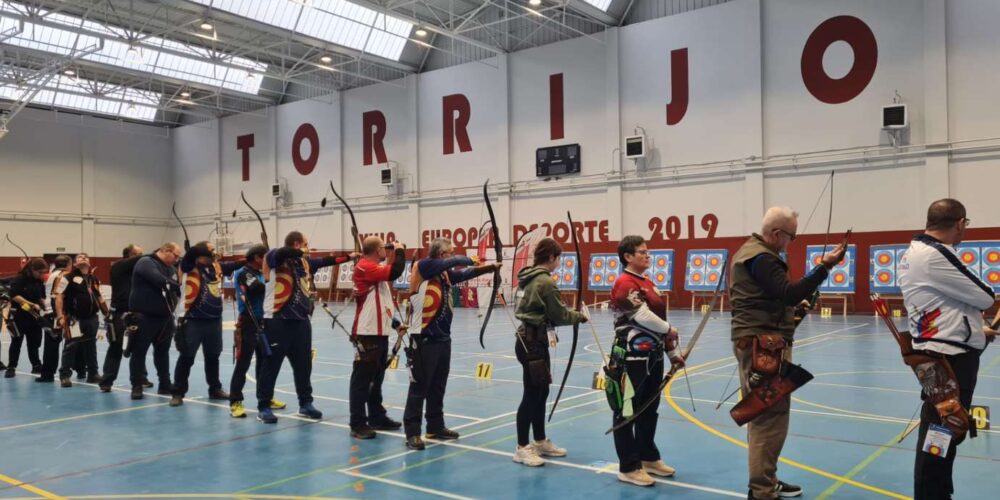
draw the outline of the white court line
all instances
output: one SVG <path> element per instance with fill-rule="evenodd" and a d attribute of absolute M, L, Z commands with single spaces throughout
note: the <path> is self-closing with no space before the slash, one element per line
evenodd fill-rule
<path fill-rule="evenodd" d="M 469 497 L 457 495 L 438 490 L 423 487 L 399 481 L 379 477 L 361 473 L 356 471 L 345 471 L 341 470 L 340 473 L 345 474 L 349 476 L 362 478 L 368 480 L 387 484 L 424 493 L 431 495 L 460 500 L 474 500 L 474 497 Z"/>

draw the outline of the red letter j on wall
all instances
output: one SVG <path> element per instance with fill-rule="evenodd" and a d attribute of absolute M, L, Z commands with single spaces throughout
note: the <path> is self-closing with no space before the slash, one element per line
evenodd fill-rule
<path fill-rule="evenodd" d="M 684 117 L 688 108 L 689 96 L 688 48 L 671 50 L 670 60 L 671 86 L 671 101 L 666 107 L 666 122 L 668 126 L 678 124 Z"/>

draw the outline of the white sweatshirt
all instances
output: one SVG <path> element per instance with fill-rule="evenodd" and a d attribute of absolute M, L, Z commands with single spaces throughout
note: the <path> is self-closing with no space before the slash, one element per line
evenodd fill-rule
<path fill-rule="evenodd" d="M 912 240 L 909 248 L 902 257 L 898 266 L 898 276 L 909 320 L 910 332 L 913 337 L 914 349 L 932 351 L 948 355 L 960 354 L 971 349 L 982 350 L 986 347 L 986 337 L 982 331 L 983 323 L 982 312 L 993 305 L 995 296 L 991 288 L 969 270 L 960 260 L 954 248 L 927 235 L 919 235 Z"/>

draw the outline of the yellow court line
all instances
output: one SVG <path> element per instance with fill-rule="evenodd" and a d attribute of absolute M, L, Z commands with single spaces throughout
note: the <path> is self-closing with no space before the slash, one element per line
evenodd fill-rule
<path fill-rule="evenodd" d="M 13 486 L 35 494 L 42 498 L 53 500 L 66 500 L 66 498 L 36 487 L 32 485 L 15 479 L 6 475 L 0 474 L 0 481 L 4 482 Z"/>
<path fill-rule="evenodd" d="M 910 497 L 860 482 L 855 481 L 847 477 L 840 476 L 805 464 L 781 457 L 779 461 L 796 468 L 809 472 L 865 490 L 901 500 L 912 500 Z M 747 444 L 720 431 L 706 424 L 683 410 L 674 400 L 671 393 L 672 385 L 678 379 L 674 378 L 668 384 L 665 390 L 665 397 L 670 406 L 682 416 L 702 429 L 740 447 L 747 448 Z M 721 358 L 727 361 L 731 358 Z"/>
<path fill-rule="evenodd" d="M 844 477 L 850 478 L 854 477 L 872 463 L 889 449 L 899 442 L 905 431 L 903 431 L 893 437 L 850 470 Z M 843 486 L 844 482 L 838 480 L 818 495 L 817 500 L 825 500 L 830 497 Z"/>
<path fill-rule="evenodd" d="M 0 432 L 5 431 L 24 428 L 63 422 L 108 415 L 127 412 L 161 406 L 165 406 L 169 403 L 158 403 L 126 408 L 102 412 L 92 413 L 46 420 L 0 427 Z"/>

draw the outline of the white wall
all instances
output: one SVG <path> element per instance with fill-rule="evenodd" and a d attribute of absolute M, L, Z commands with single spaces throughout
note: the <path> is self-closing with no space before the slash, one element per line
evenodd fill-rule
<path fill-rule="evenodd" d="M 5 232 L 31 255 L 60 251 L 83 251 L 100 256 L 120 255 L 121 249 L 130 241 L 150 247 L 171 234 L 161 222 L 168 216 L 172 194 L 172 154 L 170 129 L 129 124 L 65 113 L 25 109 L 10 123 L 10 132 L 0 143 L 0 173 L 3 179 L 0 200 L 0 222 Z M 21 252 L 4 242 L 0 247 L 0 256 L 16 256 Z"/>
<path fill-rule="evenodd" d="M 492 204 L 507 241 L 513 225 L 556 224 L 571 210 L 578 221 L 605 221 L 611 241 L 628 232 L 652 236 L 655 224 L 676 216 L 684 225 L 679 238 L 690 238 L 688 217 L 695 221 L 694 238 L 706 237 L 700 222 L 710 214 L 719 220 L 715 236 L 735 236 L 753 231 L 765 206 L 786 203 L 808 216 L 831 170 L 835 170 L 833 230 L 882 231 L 918 228 L 929 201 L 949 194 L 965 201 L 978 227 L 1000 226 L 1000 213 L 992 209 L 993 187 L 1000 179 L 1000 126 L 995 121 L 1000 105 L 992 96 L 1000 75 L 995 59 L 1000 36 L 991 23 L 1000 13 L 994 2 L 929 0 L 840 1 L 736 0 L 724 4 L 490 59 L 221 120 L 217 123 L 180 128 L 169 141 L 148 133 L 123 141 L 117 133 L 72 125 L 24 120 L 0 146 L 0 162 L 17 199 L 0 206 L 23 208 L 35 181 L 27 177 L 41 169 L 59 196 L 45 202 L 50 211 L 77 213 L 90 202 L 96 210 L 159 217 L 175 199 L 194 239 L 205 238 L 222 220 L 238 244 L 257 241 L 259 228 L 239 202 L 241 189 L 265 217 L 273 244 L 290 229 L 304 230 L 317 248 L 349 248 L 349 218 L 326 189 L 331 180 L 354 207 L 360 232 L 384 234 L 414 245 L 432 231 L 478 228 L 487 217 L 482 201 L 482 183 L 489 177 Z M 877 64 L 870 80 L 856 96 L 840 104 L 823 102 L 807 89 L 802 76 L 802 50 L 818 26 L 839 15 L 860 19 L 876 39 Z M 377 182 L 381 165 L 364 165 L 362 114 L 375 109 L 386 115 L 385 153 L 402 178 L 402 189 L 390 194 Z M 472 108 L 468 129 L 473 151 L 443 154 L 442 97 L 456 92 L 466 96 Z M 534 177 L 534 152 L 539 147 L 575 143 L 582 145 L 582 174 L 545 182 Z M 909 107 L 911 127 L 903 143 L 920 146 L 893 150 L 879 125 L 880 107 L 891 102 L 897 90 Z M 677 124 L 666 124 L 666 108 L 675 98 L 671 84 L 671 51 L 688 50 L 689 100 L 685 115 Z M 303 123 L 315 125 L 321 146 L 317 167 L 304 176 L 291 165 L 292 136 Z M 565 138 L 554 140 L 549 135 L 549 75 L 563 73 Z M 653 149 L 646 162 L 618 161 L 619 136 L 643 127 Z M 843 77 L 857 62 L 849 45 L 838 40 L 823 53 L 823 71 L 833 79 Z M 254 133 L 249 181 L 242 181 L 242 159 L 235 137 Z M 285 179 L 292 197 L 277 208 L 268 191 L 278 177 Z M 825 196 L 806 232 L 824 232 L 828 209 Z M 116 241 L 114 226 L 81 231 L 100 241 Z M 114 192 L 144 194 L 107 197 L 98 185 L 111 185 Z M 29 138 L 42 135 L 56 139 L 39 148 Z M 79 238 L 67 225 L 54 233 Z M 318 201 L 326 195 L 331 203 L 322 210 Z M 239 221 L 231 221 L 231 211 L 239 206 Z M 173 176 L 161 173 L 172 163 Z"/>

